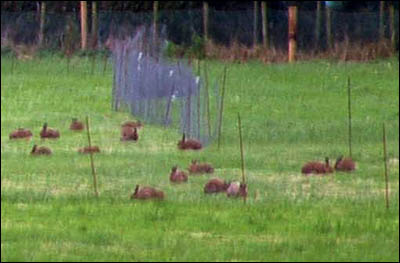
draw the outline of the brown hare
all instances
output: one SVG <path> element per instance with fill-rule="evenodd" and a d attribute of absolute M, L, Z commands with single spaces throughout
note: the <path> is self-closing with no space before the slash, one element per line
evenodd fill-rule
<path fill-rule="evenodd" d="M 337 159 L 334 167 L 336 171 L 350 172 L 355 170 L 355 162 L 349 157 L 343 158 L 343 156 L 339 156 Z"/>
<path fill-rule="evenodd" d="M 304 174 L 322 174 L 331 173 L 333 172 L 333 168 L 330 166 L 328 157 L 325 158 L 325 163 L 317 162 L 314 161 L 306 163 L 302 168 L 301 172 Z"/>
<path fill-rule="evenodd" d="M 32 155 L 51 155 L 52 153 L 51 149 L 47 147 L 41 146 L 43 147 L 39 147 L 35 144 L 32 149 L 31 152 Z"/>
<path fill-rule="evenodd" d="M 214 179 L 209 180 L 206 184 L 204 188 L 204 192 L 207 194 L 217 193 L 221 192 L 225 192 L 228 188 L 229 187 L 229 183 L 225 181 L 218 178 L 214 178 Z"/>
<path fill-rule="evenodd" d="M 184 171 L 178 170 L 177 166 L 173 166 L 170 175 L 170 181 L 174 183 L 179 183 L 186 182 L 188 181 L 188 177 Z"/>
<path fill-rule="evenodd" d="M 70 126 L 70 130 L 78 131 L 82 131 L 84 128 L 84 124 L 81 122 L 76 119 L 78 118 L 73 118 L 71 123 Z"/>
<path fill-rule="evenodd" d="M 200 141 L 193 139 L 186 139 L 185 137 L 185 133 L 183 133 L 182 140 L 178 142 L 178 148 L 182 150 L 186 150 L 190 149 L 194 150 L 198 150 L 202 148 L 202 145 Z"/>
<path fill-rule="evenodd" d="M 152 199 L 156 199 L 163 200 L 164 198 L 164 193 L 161 191 L 151 187 L 140 187 L 137 184 L 133 194 L 131 195 L 131 199 L 139 199 L 143 200 Z"/>
<path fill-rule="evenodd" d="M 191 174 L 208 173 L 213 173 L 214 171 L 214 169 L 210 164 L 206 163 L 198 163 L 198 161 L 196 160 L 192 160 L 192 162 L 188 169 Z"/>
<path fill-rule="evenodd" d="M 59 131 L 49 128 L 48 127 L 47 123 L 44 123 L 43 127 L 40 133 L 40 137 L 43 139 L 48 138 L 55 139 L 60 137 L 60 135 Z"/>
<path fill-rule="evenodd" d="M 9 138 L 10 139 L 19 139 L 23 138 L 30 139 L 32 136 L 32 132 L 30 130 L 22 128 L 18 128 L 18 129 L 10 133 Z"/>

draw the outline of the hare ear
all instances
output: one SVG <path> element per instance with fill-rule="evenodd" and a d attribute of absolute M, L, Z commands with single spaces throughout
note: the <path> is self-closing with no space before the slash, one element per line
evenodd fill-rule
<path fill-rule="evenodd" d="M 135 195 L 137 193 L 139 189 L 139 185 L 137 184 L 135 188 L 134 193 Z"/>
<path fill-rule="evenodd" d="M 325 163 L 328 164 L 329 164 L 329 157 L 325 157 Z"/>

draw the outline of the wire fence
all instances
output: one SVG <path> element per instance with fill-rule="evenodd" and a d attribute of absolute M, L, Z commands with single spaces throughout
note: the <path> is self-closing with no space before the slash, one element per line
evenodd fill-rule
<path fill-rule="evenodd" d="M 175 61 L 163 58 L 163 45 L 159 43 L 166 43 L 159 34 L 156 40 L 151 27 L 140 26 L 131 38 L 109 40 L 108 45 L 112 51 L 114 75 L 113 82 L 113 106 L 114 110 L 127 109 L 136 117 L 147 123 L 162 125 L 166 127 L 179 127 L 180 132 L 185 134 L 187 138 L 195 138 L 201 141 L 204 145 L 209 143 L 216 133 L 216 127 L 221 124 L 221 119 L 213 122 L 213 133 L 211 129 L 211 113 L 215 114 L 220 111 L 220 93 L 217 82 L 212 85 L 203 82 L 209 79 L 203 77 L 204 73 L 198 64 L 195 72 L 186 60 Z M 217 103 L 210 103 L 210 90 L 214 93 Z M 210 109 L 212 105 L 216 105 L 216 109 Z"/>

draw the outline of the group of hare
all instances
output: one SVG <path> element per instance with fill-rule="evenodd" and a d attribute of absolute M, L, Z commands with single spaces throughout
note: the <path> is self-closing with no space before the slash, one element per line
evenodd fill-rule
<path fill-rule="evenodd" d="M 48 127 L 48 123 L 44 123 L 41 131 L 40 132 L 40 137 L 42 140 L 47 139 L 60 139 L 60 133 L 58 130 Z M 12 139 L 30 139 L 33 135 L 31 131 L 23 128 L 20 128 L 10 133 L 9 138 Z M 51 155 L 53 151 L 49 148 L 44 146 L 39 146 L 36 144 L 32 147 L 31 154 L 34 155 Z M 83 123 L 79 121 L 75 118 L 73 118 L 69 128 L 74 131 L 80 131 L 84 130 L 85 126 Z M 86 147 L 78 149 L 78 153 L 96 153 L 100 152 L 99 146 L 86 146 Z"/>
<path fill-rule="evenodd" d="M 341 156 L 337 158 L 334 168 L 330 166 L 328 157 L 325 158 L 325 162 L 311 161 L 302 166 L 301 172 L 306 175 L 317 174 L 328 174 L 334 171 L 350 172 L 355 170 L 355 162 L 350 158 Z M 228 197 L 247 197 L 248 192 L 246 184 L 238 181 L 228 182 L 218 178 L 213 178 L 206 183 L 204 187 L 204 193 L 209 194 L 225 192 Z M 121 125 L 121 141 L 138 141 L 139 137 L 138 130 L 144 125 L 139 121 L 128 121 Z M 131 197 L 133 199 L 164 199 L 165 196 L 163 191 L 151 187 L 136 185 L 135 189 Z M 214 168 L 209 163 L 200 163 L 196 160 L 192 160 L 192 162 L 188 168 L 188 172 L 192 175 L 201 174 L 210 174 L 214 172 Z M 202 149 L 202 145 L 200 141 L 193 139 L 186 139 L 184 133 L 182 138 L 177 145 L 179 150 L 198 150 Z M 172 184 L 189 182 L 187 173 L 174 166 L 171 171 L 169 178 Z M 61 136 L 59 131 L 48 127 L 47 123 L 44 123 L 40 135 L 41 139 L 57 139 Z M 32 133 L 29 129 L 20 128 L 8 135 L 10 139 L 31 139 Z M 53 153 L 50 148 L 42 146 L 40 147 L 35 144 L 31 151 L 31 155 L 49 155 Z M 73 118 L 69 128 L 74 131 L 82 131 L 86 127 L 83 123 Z M 78 153 L 97 153 L 101 151 L 98 146 L 90 146 L 78 149 Z"/>
<path fill-rule="evenodd" d="M 229 197 L 236 196 L 234 197 L 240 196 L 244 197 L 247 196 L 247 185 L 239 182 L 228 182 L 218 178 L 212 178 L 204 187 L 204 192 L 208 194 L 226 192 Z M 144 125 L 139 121 L 128 121 L 121 125 L 121 141 L 138 141 L 139 137 L 138 130 Z M 136 185 L 135 191 L 131 196 L 132 199 L 164 199 L 164 193 L 161 191 L 154 188 L 150 187 Z M 188 169 L 189 173 L 193 175 L 198 174 L 210 174 L 214 172 L 214 168 L 210 164 L 204 163 L 199 163 L 194 159 Z M 179 150 L 198 150 L 202 149 L 202 145 L 200 141 L 193 139 L 186 139 L 185 134 L 183 134 L 182 138 L 177 145 Z M 188 174 L 174 166 L 171 171 L 169 178 L 172 184 L 188 182 Z M 60 138 L 60 132 L 57 130 L 49 127 L 45 122 L 39 135 L 41 139 L 56 139 Z M 33 135 L 31 131 L 23 128 L 19 128 L 11 133 L 9 136 L 10 139 L 30 139 Z M 53 151 L 49 148 L 44 146 L 38 146 L 36 143 L 31 150 L 31 155 L 51 155 Z M 69 128 L 74 131 L 81 131 L 85 129 L 85 125 L 75 118 L 73 118 Z M 78 149 L 78 153 L 97 153 L 101 151 L 98 146 L 90 146 Z"/>
<path fill-rule="evenodd" d="M 336 161 L 334 167 L 331 167 L 329 162 L 329 158 L 327 156 L 325 159 L 325 163 L 319 162 L 314 161 L 306 163 L 302 168 L 301 171 L 302 173 L 307 175 L 312 174 L 326 174 L 333 173 L 333 171 L 348 172 L 354 171 L 356 166 L 354 161 L 349 157 L 344 158 L 343 156 L 339 156 Z"/>
<path fill-rule="evenodd" d="M 206 183 L 204 187 L 204 193 L 207 194 L 226 193 L 228 197 L 247 197 L 247 185 L 238 181 L 230 182 L 217 178 L 213 178 Z M 156 189 L 152 187 L 136 185 L 134 192 L 131 196 L 131 199 L 164 199 L 165 196 L 163 191 Z M 206 174 L 210 174 L 214 172 L 214 168 L 210 164 L 206 163 L 200 163 L 196 160 L 192 160 L 191 164 L 188 168 L 188 173 L 191 175 Z M 180 183 L 184 183 L 188 182 L 188 175 L 185 171 L 181 170 L 176 166 L 173 166 L 170 173 L 169 178 L 171 183 L 175 184 Z"/>

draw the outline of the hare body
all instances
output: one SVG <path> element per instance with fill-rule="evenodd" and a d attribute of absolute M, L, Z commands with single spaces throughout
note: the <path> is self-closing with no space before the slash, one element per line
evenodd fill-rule
<path fill-rule="evenodd" d="M 182 140 L 178 142 L 178 148 L 182 150 L 190 150 L 188 149 L 196 150 L 200 150 L 202 147 L 202 145 L 200 141 L 193 139 L 185 139 L 185 134 L 183 134 Z"/>
<path fill-rule="evenodd" d="M 198 163 L 198 161 L 196 160 L 192 160 L 192 162 L 188 169 L 191 174 L 206 173 L 213 173 L 214 171 L 214 169 L 210 164 L 206 163 Z"/>
<path fill-rule="evenodd" d="M 24 138 L 28 139 L 32 137 L 32 132 L 30 130 L 22 128 L 20 128 L 10 133 L 9 138 L 10 139 L 19 139 Z"/>
<path fill-rule="evenodd" d="M 333 168 L 330 166 L 329 162 L 329 158 L 325 158 L 325 163 L 317 162 L 314 161 L 306 163 L 302 168 L 301 172 L 304 174 L 322 174 L 331 173 L 333 172 Z"/>
<path fill-rule="evenodd" d="M 83 130 L 84 128 L 84 124 L 76 119 L 77 118 L 73 118 L 72 121 L 72 123 L 70 125 L 70 130 L 79 131 Z"/>
<path fill-rule="evenodd" d="M 47 123 L 44 123 L 43 127 L 40 133 L 40 137 L 43 139 L 48 138 L 55 139 L 60 137 L 60 135 L 59 131 L 49 128 L 48 127 Z"/>
<path fill-rule="evenodd" d="M 174 166 L 171 171 L 170 176 L 170 181 L 175 183 L 179 183 L 186 182 L 188 181 L 188 177 L 185 172 L 182 171 L 177 169 L 177 166 Z"/>
<path fill-rule="evenodd" d="M 336 162 L 334 167 L 336 171 L 350 172 L 355 170 L 355 163 L 352 159 L 348 157 L 343 159 L 343 156 L 340 156 L 336 161 Z"/>
<path fill-rule="evenodd" d="M 204 188 L 204 192 L 207 194 L 217 193 L 222 192 L 224 192 L 228 189 L 229 185 L 230 184 L 218 178 L 214 178 L 214 179 L 209 180 L 206 184 Z"/>
<path fill-rule="evenodd" d="M 151 187 L 140 187 L 137 184 L 134 192 L 131 196 L 131 199 L 139 199 L 143 200 L 152 199 L 156 199 L 163 200 L 164 198 L 164 193 L 161 191 Z"/>
<path fill-rule="evenodd" d="M 31 151 L 31 154 L 34 155 L 51 155 L 52 153 L 51 149 L 47 147 L 41 146 L 43 147 L 39 147 L 36 145 L 34 145 Z"/>

